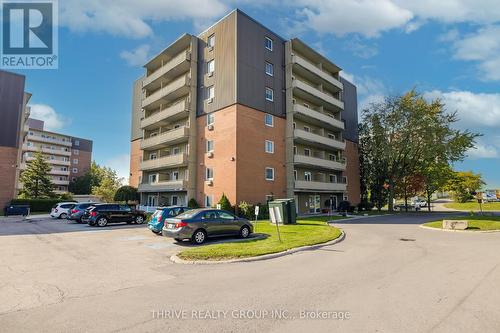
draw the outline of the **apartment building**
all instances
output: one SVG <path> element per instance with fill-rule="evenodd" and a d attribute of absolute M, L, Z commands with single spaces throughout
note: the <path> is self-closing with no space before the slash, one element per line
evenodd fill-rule
<path fill-rule="evenodd" d="M 21 146 L 28 129 L 25 123 L 30 113 L 27 103 L 32 95 L 25 92 L 25 77 L 17 74 L 0 70 L 0 185 L 0 210 L 9 203 L 17 194 L 17 184 L 19 176 L 19 166 L 21 155 Z"/>
<path fill-rule="evenodd" d="M 28 131 L 22 146 L 22 157 L 20 167 L 21 172 L 25 170 L 38 151 L 42 153 L 51 167 L 50 173 L 56 194 L 68 192 L 70 182 L 78 177 L 82 176 L 90 169 L 92 150 L 92 141 L 52 132 L 44 130 L 44 122 L 40 120 L 29 118 L 27 122 Z M 18 189 L 23 187 L 21 182 Z"/>
<path fill-rule="evenodd" d="M 197 36 L 184 34 L 144 65 L 146 74 L 135 82 L 133 95 L 130 176 L 130 184 L 139 188 L 142 204 L 154 206 L 159 205 L 186 204 L 193 197 L 203 206 L 214 206 L 224 192 L 233 204 L 245 201 L 252 203 L 263 203 L 272 198 L 295 197 L 299 213 L 317 213 L 332 204 L 336 206 L 341 200 L 347 199 L 354 203 L 359 202 L 359 163 L 357 151 L 357 99 L 355 86 L 340 77 L 340 68 L 297 38 L 289 40 L 284 39 L 239 10 L 235 10 Z"/>

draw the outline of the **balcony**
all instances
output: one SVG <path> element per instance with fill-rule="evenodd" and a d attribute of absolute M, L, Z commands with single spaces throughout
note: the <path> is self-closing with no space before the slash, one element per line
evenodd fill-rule
<path fill-rule="evenodd" d="M 23 144 L 23 151 L 41 152 L 45 154 L 55 155 L 66 156 L 71 156 L 71 151 L 65 151 L 62 149 L 40 148 L 42 147 L 36 146 L 28 146 L 27 144 Z"/>
<path fill-rule="evenodd" d="M 324 148 L 330 149 L 332 148 L 341 150 L 345 150 L 346 145 L 345 141 L 341 141 L 333 139 L 299 129 L 294 129 L 294 136 L 297 142 L 303 142 Z"/>
<path fill-rule="evenodd" d="M 338 99 L 330 95 L 323 92 L 317 88 L 304 82 L 297 79 L 292 80 L 292 86 L 294 89 L 297 96 L 301 97 L 307 100 L 312 100 L 316 104 L 322 105 L 321 104 L 325 103 L 331 108 L 343 110 L 344 108 L 344 103 Z"/>
<path fill-rule="evenodd" d="M 183 96 L 188 94 L 190 89 L 189 88 L 190 80 L 188 75 L 184 75 L 177 79 L 176 79 L 162 88 L 159 89 L 147 97 L 142 101 L 142 106 L 144 109 L 153 110 L 159 108 L 163 104 L 167 105 L 178 99 Z"/>
<path fill-rule="evenodd" d="M 295 54 L 292 57 L 292 62 L 297 65 L 298 65 L 313 74 L 332 85 L 335 89 L 342 90 L 344 85 L 339 80 L 328 73 L 319 68 L 315 65 L 307 60 Z"/>
<path fill-rule="evenodd" d="M 162 181 L 154 183 L 146 183 L 140 184 L 138 188 L 139 192 L 153 192 L 172 191 L 170 192 L 176 191 L 180 191 L 185 190 L 187 182 L 186 180 L 176 180 L 174 181 Z"/>
<path fill-rule="evenodd" d="M 185 165 L 187 164 L 187 156 L 184 154 L 176 154 L 178 155 L 173 155 L 156 159 L 146 160 L 141 163 L 141 171 L 151 171 L 160 169 L 173 167 Z"/>
<path fill-rule="evenodd" d="M 152 137 L 147 138 L 142 140 L 141 145 L 141 149 L 147 149 L 151 150 L 153 149 L 157 149 L 182 142 L 187 141 L 189 134 L 189 128 L 185 126 L 165 132 Z"/>
<path fill-rule="evenodd" d="M 325 159 L 308 156 L 302 155 L 294 155 L 294 163 L 300 165 L 305 165 L 309 167 L 335 170 L 344 171 L 346 168 L 346 164 L 342 162 L 337 161 L 333 161 Z"/>
<path fill-rule="evenodd" d="M 71 162 L 57 159 L 46 159 L 47 163 L 55 165 L 71 166 Z M 25 161 L 28 162 L 35 160 L 35 157 L 31 156 L 29 156 L 25 158 Z"/>
<path fill-rule="evenodd" d="M 321 127 L 325 127 L 344 130 L 345 129 L 345 125 L 343 121 L 317 111 L 298 104 L 294 104 L 293 109 L 295 115 L 293 116 L 298 118 L 317 125 Z"/>
<path fill-rule="evenodd" d="M 155 113 L 141 120 L 141 128 L 146 129 L 150 129 L 165 125 L 169 122 L 175 121 L 184 118 L 188 116 L 189 110 L 189 105 L 187 100 L 184 100 L 156 113 Z"/>
<path fill-rule="evenodd" d="M 343 183 L 317 182 L 319 181 L 295 181 L 295 190 L 323 191 L 328 192 L 345 192 L 346 190 L 347 184 Z"/>
<path fill-rule="evenodd" d="M 39 135 L 32 134 L 28 134 L 27 137 L 28 140 L 31 141 L 41 142 L 67 146 L 70 147 L 72 146 L 72 142 L 69 139 L 64 141 L 60 139 L 56 139 L 45 137 L 43 137 Z"/>
<path fill-rule="evenodd" d="M 56 168 L 54 170 L 54 168 L 49 171 L 49 174 L 54 175 L 63 175 L 68 176 L 70 175 L 70 171 L 68 170 L 64 171 Z"/>
<path fill-rule="evenodd" d="M 62 180 L 56 179 L 52 179 L 52 183 L 55 185 L 67 185 L 65 186 L 69 185 L 69 180 Z"/>
<path fill-rule="evenodd" d="M 156 85 L 160 84 L 156 81 L 161 78 L 174 78 L 189 70 L 190 66 L 190 61 L 191 57 L 189 51 L 186 50 L 173 57 L 173 58 L 158 69 L 146 77 L 143 81 L 143 88 L 154 88 L 155 83 Z"/>

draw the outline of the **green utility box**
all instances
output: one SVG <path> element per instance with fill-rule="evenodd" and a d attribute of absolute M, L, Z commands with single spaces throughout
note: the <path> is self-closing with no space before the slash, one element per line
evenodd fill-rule
<path fill-rule="evenodd" d="M 269 210 L 274 209 L 274 207 L 278 207 L 280 211 L 280 214 L 283 220 L 283 224 L 295 224 L 296 222 L 296 210 L 295 203 L 294 199 L 279 199 L 271 201 L 268 204 Z"/>

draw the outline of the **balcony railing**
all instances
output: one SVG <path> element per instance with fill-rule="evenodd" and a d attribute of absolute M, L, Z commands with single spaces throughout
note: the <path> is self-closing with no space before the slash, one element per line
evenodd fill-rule
<path fill-rule="evenodd" d="M 170 130 L 170 131 L 162 133 L 152 137 L 147 138 L 142 140 L 141 145 L 141 149 L 150 149 L 159 148 L 184 141 L 188 138 L 189 132 L 189 128 L 185 126 L 178 127 L 180 128 Z"/>
<path fill-rule="evenodd" d="M 46 159 L 46 162 L 50 164 L 57 165 L 71 166 L 71 162 L 57 159 Z M 27 156 L 29 157 L 25 157 L 25 161 L 29 162 L 35 160 L 35 157 L 31 156 Z"/>
<path fill-rule="evenodd" d="M 57 169 L 51 169 L 49 172 L 49 174 L 54 175 L 64 175 L 68 176 L 70 175 L 70 171 L 68 170 L 64 171 L 56 168 Z"/>
<path fill-rule="evenodd" d="M 180 53 L 165 64 L 161 67 L 146 77 L 143 81 L 143 87 L 145 87 L 172 71 L 172 70 L 186 62 L 186 65 L 190 60 L 190 52 L 186 50 Z"/>
<path fill-rule="evenodd" d="M 184 154 L 178 154 L 149 160 L 146 160 L 141 163 L 141 170 L 146 171 L 172 167 L 183 165 L 187 164 L 187 156 Z"/>
<path fill-rule="evenodd" d="M 188 75 L 184 75 L 179 78 L 166 85 L 165 87 L 159 89 L 147 97 L 142 101 L 142 108 L 148 108 L 148 107 L 153 109 L 160 106 L 163 103 L 167 104 L 182 96 L 182 94 L 186 94 L 190 91 L 187 89 L 182 89 L 189 87 L 190 80 Z"/>
<path fill-rule="evenodd" d="M 304 130 L 296 129 L 294 131 L 294 137 L 300 139 L 304 140 L 313 144 L 324 146 L 341 150 L 345 150 L 346 145 L 345 141 L 341 141 L 333 139 L 309 132 Z"/>
<path fill-rule="evenodd" d="M 294 155 L 294 163 L 327 169 L 337 170 L 344 171 L 346 168 L 346 164 L 342 162 L 330 160 L 297 154 L 298 155 Z"/>
<path fill-rule="evenodd" d="M 347 185 L 348 184 L 342 183 L 321 182 L 317 181 L 308 181 L 296 180 L 295 183 L 295 189 L 298 190 L 304 190 L 325 191 L 342 192 L 346 191 Z"/>
<path fill-rule="evenodd" d="M 168 122 L 166 121 L 177 119 L 188 115 L 188 104 L 187 100 L 184 100 L 171 106 L 161 111 L 155 113 L 150 116 L 145 118 L 141 120 L 141 128 L 146 129 L 157 126 L 163 122 Z"/>
<path fill-rule="evenodd" d="M 335 86 L 337 88 L 341 90 L 343 89 L 343 83 L 328 73 L 325 72 L 307 60 L 295 54 L 292 57 L 292 62 L 304 68 L 310 72 L 316 75 Z"/>
<path fill-rule="evenodd" d="M 62 149 L 55 149 L 43 147 L 44 148 L 37 146 L 28 146 L 27 144 L 23 144 L 23 151 L 27 151 L 40 152 L 47 154 L 55 155 L 70 156 L 71 156 L 71 151 L 66 151 Z"/>
<path fill-rule="evenodd" d="M 299 89 L 310 95 L 314 96 L 322 101 L 327 103 L 331 106 L 336 107 L 343 110 L 344 108 L 344 103 L 338 99 L 330 95 L 323 92 L 317 88 L 302 81 L 295 78 L 292 83 L 293 88 Z"/>
<path fill-rule="evenodd" d="M 62 180 L 56 179 L 52 179 L 52 183 L 56 185 L 69 185 L 69 180 Z"/>
<path fill-rule="evenodd" d="M 187 182 L 186 180 L 175 180 L 173 181 L 162 181 L 154 183 L 146 183 L 140 184 L 138 188 L 139 192 L 150 192 L 173 191 L 180 191 L 185 190 Z"/>
<path fill-rule="evenodd" d="M 64 141 L 60 139 L 55 139 L 51 138 L 43 137 L 39 135 L 32 134 L 28 134 L 27 137 L 28 140 L 33 141 L 41 142 L 50 143 L 67 146 L 71 147 L 72 146 L 72 142 L 69 139 Z"/>
<path fill-rule="evenodd" d="M 344 122 L 340 120 L 322 113 L 318 111 L 311 109 L 299 104 L 294 104 L 293 109 L 295 113 L 301 116 L 305 117 L 314 121 L 321 122 L 322 126 L 331 127 L 344 130 L 345 128 Z"/>

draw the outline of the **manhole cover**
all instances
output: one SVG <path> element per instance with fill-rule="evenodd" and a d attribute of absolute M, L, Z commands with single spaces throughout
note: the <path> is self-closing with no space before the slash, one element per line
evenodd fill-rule
<path fill-rule="evenodd" d="M 398 239 L 401 241 L 415 241 L 415 239 L 403 238 Z"/>

